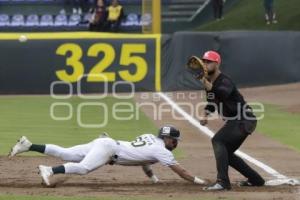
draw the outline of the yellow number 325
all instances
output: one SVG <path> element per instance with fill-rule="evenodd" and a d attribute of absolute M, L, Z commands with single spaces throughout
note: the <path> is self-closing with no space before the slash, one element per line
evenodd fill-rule
<path fill-rule="evenodd" d="M 132 55 L 135 54 L 146 54 L 146 44 L 123 44 L 121 50 L 120 61 L 120 65 L 125 67 L 129 67 L 131 65 L 135 65 L 135 73 L 130 73 L 129 70 L 120 70 L 118 73 L 121 79 L 125 81 L 134 82 L 138 82 L 144 79 L 147 74 L 148 68 L 147 63 L 144 58 L 138 55 Z M 112 64 L 115 59 L 116 55 L 115 51 L 112 45 L 105 43 L 98 43 L 91 46 L 88 50 L 87 55 L 90 57 L 98 57 L 99 53 L 103 53 L 103 57 L 90 71 L 87 76 L 87 82 L 103 82 L 105 81 L 112 82 L 116 81 L 116 72 L 104 72 Z M 84 66 L 81 60 L 83 53 L 81 48 L 78 44 L 72 43 L 67 43 L 58 47 L 56 51 L 56 55 L 67 56 L 67 52 L 71 54 L 66 59 L 66 66 L 70 67 L 71 70 L 68 74 L 67 70 L 60 70 L 56 71 L 56 74 L 59 79 L 66 82 L 77 82 L 84 74 Z"/>

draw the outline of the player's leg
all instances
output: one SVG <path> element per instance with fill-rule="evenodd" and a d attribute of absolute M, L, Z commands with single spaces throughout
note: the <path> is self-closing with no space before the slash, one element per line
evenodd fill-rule
<path fill-rule="evenodd" d="M 70 174 L 86 174 L 106 164 L 110 161 L 112 157 L 115 153 L 114 148 L 115 150 L 114 145 L 116 145 L 115 141 L 109 138 L 105 139 L 97 139 L 94 144 L 92 148 L 88 153 L 84 159 L 79 163 L 72 163 L 72 162 L 64 164 L 65 169 L 65 173 Z"/>
<path fill-rule="evenodd" d="M 246 184 L 256 186 L 260 186 L 264 185 L 264 179 L 254 170 L 245 162 L 239 157 L 233 153 L 237 150 L 247 137 L 250 134 L 255 130 L 256 126 L 256 120 L 243 120 L 238 123 L 238 126 L 233 133 L 235 134 L 235 136 L 232 140 L 227 147 L 229 154 L 229 162 L 230 166 L 237 170 L 239 172 L 247 178 L 248 178 L 248 181 L 244 181 L 240 183 L 242 184 Z"/>
<path fill-rule="evenodd" d="M 211 187 L 210 187 L 206 189 L 213 190 L 230 189 L 231 187 L 230 180 L 228 175 L 229 159 L 235 150 L 239 148 L 246 138 L 247 138 L 248 134 L 241 132 L 240 125 L 240 121 L 236 120 L 229 120 L 216 134 L 212 139 L 212 141 L 216 162 L 218 174 L 217 172 L 217 183 Z"/>
<path fill-rule="evenodd" d="M 228 158 L 228 152 L 226 146 L 226 139 L 228 136 L 231 130 L 231 125 L 232 124 L 227 122 L 215 135 L 212 139 L 212 144 L 215 156 L 217 171 L 217 182 L 221 187 L 225 188 L 230 189 L 230 180 L 228 174 L 228 167 L 229 163 Z"/>
<path fill-rule="evenodd" d="M 90 150 L 92 148 L 93 142 L 94 141 L 91 142 L 86 144 L 78 145 L 69 148 L 65 148 L 57 145 L 52 144 L 48 144 L 44 145 L 45 147 L 44 152 L 40 152 L 51 156 L 52 156 L 60 158 L 65 161 L 79 162 L 84 159 L 84 158 Z M 34 145 L 32 145 L 31 150 L 35 150 Z"/>
<path fill-rule="evenodd" d="M 217 182 L 221 184 L 223 188 L 227 187 L 229 190 L 230 186 L 230 180 L 228 174 L 228 162 L 229 164 L 228 157 L 228 153 L 225 145 L 224 142 L 216 139 L 214 139 L 212 140 L 214 153 L 216 162 L 217 172 Z"/>
<path fill-rule="evenodd" d="M 263 178 L 254 170 L 242 159 L 236 155 L 234 154 L 232 154 L 229 159 L 229 163 L 231 167 L 232 167 L 235 169 L 248 179 L 248 181 L 244 181 L 240 183 L 242 187 L 243 186 L 263 186 L 265 182 Z"/>
<path fill-rule="evenodd" d="M 54 174 L 82 174 L 80 175 L 86 174 L 108 163 L 111 159 L 111 158 L 115 153 L 116 146 L 116 142 L 110 138 L 102 138 L 94 140 L 93 144 L 90 150 L 84 158 L 80 163 L 76 163 L 70 162 L 63 165 L 58 166 L 54 167 L 43 166 L 39 166 L 40 172 L 40 174 L 47 185 L 49 185 L 49 177 Z"/>
<path fill-rule="evenodd" d="M 66 161 L 72 161 L 77 162 L 81 161 L 90 149 L 92 145 L 92 143 L 85 144 L 83 145 L 79 145 L 69 148 L 59 147 L 61 146 L 50 144 L 33 144 L 24 136 L 22 136 L 18 141 L 9 154 L 10 158 L 18 154 L 25 152 L 32 151 L 42 153 L 44 154 L 53 156 L 58 157 Z"/>
<path fill-rule="evenodd" d="M 271 24 L 270 23 L 272 19 L 271 12 L 271 6 L 269 2 L 265 0 L 264 6 L 265 8 L 265 19 L 267 24 Z"/>

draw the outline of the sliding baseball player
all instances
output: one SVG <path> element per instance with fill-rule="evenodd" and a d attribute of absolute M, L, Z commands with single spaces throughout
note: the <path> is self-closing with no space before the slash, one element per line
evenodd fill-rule
<path fill-rule="evenodd" d="M 56 174 L 78 174 L 83 175 L 95 170 L 107 164 L 114 164 L 128 166 L 141 166 L 146 175 L 156 184 L 159 180 L 151 170 L 151 165 L 158 162 L 170 168 L 181 177 L 186 180 L 198 184 L 204 184 L 205 182 L 199 178 L 192 175 L 180 166 L 178 162 L 176 161 L 172 152 L 177 146 L 180 136 L 180 131 L 172 126 L 167 125 L 160 128 L 158 136 L 150 134 L 145 134 L 138 137 L 133 142 L 115 140 L 109 137 L 103 137 L 95 139 L 89 143 L 75 146 L 68 148 L 61 147 L 57 145 L 51 144 L 40 145 L 38 144 L 32 144 L 25 136 L 21 137 L 11 151 L 8 157 L 12 157 L 18 154 L 29 151 L 33 151 L 60 158 L 65 161 L 68 161 L 65 164 L 53 167 L 49 166 L 39 165 L 39 173 L 46 185 L 51 186 L 50 177 Z"/>

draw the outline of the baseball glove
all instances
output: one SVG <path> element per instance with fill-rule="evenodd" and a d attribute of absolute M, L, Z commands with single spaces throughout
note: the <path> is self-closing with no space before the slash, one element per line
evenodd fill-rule
<path fill-rule="evenodd" d="M 201 80 L 203 77 L 207 76 L 207 69 L 204 65 L 202 60 L 196 56 L 191 56 L 188 60 L 187 64 L 187 68 L 190 73 L 197 79 Z"/>

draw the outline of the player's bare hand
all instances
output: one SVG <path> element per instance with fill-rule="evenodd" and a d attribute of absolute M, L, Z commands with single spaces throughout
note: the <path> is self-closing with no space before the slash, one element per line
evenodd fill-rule
<path fill-rule="evenodd" d="M 208 91 L 212 90 L 212 86 L 213 86 L 211 82 L 205 77 L 204 77 L 199 81 L 201 81 L 206 90 Z"/>
<path fill-rule="evenodd" d="M 207 117 L 203 117 L 203 118 L 199 120 L 201 125 L 203 126 L 207 125 L 208 122 Z"/>
<path fill-rule="evenodd" d="M 200 115 L 200 117 L 199 121 L 202 126 L 203 126 L 207 125 L 208 121 L 208 114 L 206 110 L 203 110 Z"/>

